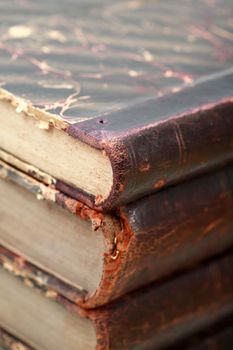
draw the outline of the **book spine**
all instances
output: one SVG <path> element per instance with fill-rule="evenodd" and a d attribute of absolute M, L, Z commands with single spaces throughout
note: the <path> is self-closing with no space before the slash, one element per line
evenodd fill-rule
<path fill-rule="evenodd" d="M 143 285 L 160 279 L 173 273 L 187 268 L 201 261 L 225 250 L 233 245 L 233 165 L 229 165 L 221 171 L 206 175 L 150 196 L 121 208 L 120 215 L 123 229 L 116 236 L 115 254 L 105 259 L 104 273 L 101 285 L 93 299 L 87 301 L 87 305 L 99 305 L 107 302 Z"/>
<path fill-rule="evenodd" d="M 98 307 L 118 298 L 127 293 L 142 286 L 170 275 L 175 272 L 187 269 L 205 259 L 222 252 L 233 245 L 233 218 L 232 214 L 233 206 L 233 165 L 228 165 L 218 172 L 210 173 L 144 198 L 120 208 L 118 214 L 120 225 L 116 226 L 114 241 L 108 254 L 104 254 L 103 272 L 101 282 L 95 293 L 85 295 L 81 305 L 85 308 Z M 105 238 L 112 241 L 110 232 L 105 231 Z"/>
<path fill-rule="evenodd" d="M 176 275 L 159 283 L 154 283 L 142 288 L 100 308 L 85 310 L 58 294 L 52 293 L 40 284 L 28 285 L 28 280 L 23 278 L 25 269 L 21 266 L 16 273 L 9 266 L 5 266 L 11 273 L 15 273 L 16 277 L 24 281 L 28 288 L 36 288 L 52 302 L 57 302 L 64 306 L 70 312 L 76 313 L 82 317 L 88 318 L 94 323 L 97 340 L 96 350 L 139 350 L 147 349 L 159 350 L 172 345 L 200 332 L 208 327 L 213 327 L 216 323 L 233 315 L 233 251 L 229 250 L 226 254 L 216 257 L 185 273 Z"/>
<path fill-rule="evenodd" d="M 107 248 L 104 256 L 102 278 L 99 286 L 95 292 L 90 295 L 85 291 L 76 289 L 63 282 L 59 282 L 52 276 L 43 272 L 45 279 L 52 289 L 85 308 L 91 308 L 100 306 L 109 302 L 132 290 L 165 277 L 177 271 L 183 270 L 203 260 L 221 252 L 233 245 L 233 165 L 229 165 L 217 172 L 204 175 L 191 181 L 183 183 L 139 200 L 121 208 L 116 216 L 106 216 L 89 208 L 81 203 L 22 174 L 13 168 L 0 163 L 0 177 L 2 172 L 6 178 L 31 191 L 39 198 L 54 202 L 84 220 L 91 221 L 94 230 L 102 229 Z M 22 259 L 0 247 L 1 257 L 13 260 L 22 264 Z M 34 268 L 31 264 L 23 263 L 28 265 L 29 276 Z"/>
<path fill-rule="evenodd" d="M 233 159 L 233 120 L 232 116 L 233 108 L 232 90 L 233 74 L 229 74 L 182 90 L 176 94 L 167 95 L 158 99 L 149 100 L 137 105 L 107 114 L 103 119 L 97 118 L 69 126 L 66 131 L 70 135 L 83 141 L 96 148 L 102 149 L 111 161 L 113 172 L 113 185 L 108 197 L 96 200 L 91 204 L 103 210 L 109 210 L 157 191 L 198 174 L 207 172 L 228 162 Z M 87 197 L 90 205 L 90 197 Z"/>
<path fill-rule="evenodd" d="M 232 269 L 233 257 L 232 252 L 203 264 L 189 272 L 174 276 L 170 279 L 166 280 L 161 283 L 156 283 L 137 291 L 99 309 L 95 310 L 88 310 L 90 318 L 94 320 L 99 338 L 98 350 L 130 350 L 135 349 L 140 350 L 145 349 L 158 350 L 172 345 L 215 324 L 221 320 L 233 314 L 233 269 Z M 108 338 L 106 341 L 106 334 L 108 334 Z M 110 347 L 107 342 L 112 345 Z"/>
<path fill-rule="evenodd" d="M 181 349 L 187 350 L 212 350 L 210 349 L 219 350 L 230 350 L 230 346 L 232 346 L 233 342 L 233 323 L 230 327 L 220 332 L 216 332 L 216 334 L 211 336 L 207 337 L 200 342 L 195 344 L 195 340 L 193 340 L 194 344 L 187 347 Z M 178 347 L 177 349 L 173 348 L 172 350 L 178 350 Z M 196 339 L 196 342 L 198 342 L 198 339 Z"/>
<path fill-rule="evenodd" d="M 219 103 L 213 106 L 203 106 L 199 110 L 195 110 L 186 115 L 179 116 L 171 118 L 167 121 L 156 126 L 149 127 L 139 133 L 134 133 L 124 138 L 124 145 L 128 152 L 129 161 L 127 162 L 123 181 L 118 187 L 124 189 L 118 193 L 112 194 L 111 203 L 113 203 L 115 195 L 115 205 L 121 205 L 125 203 L 131 202 L 146 195 L 156 192 L 168 186 L 173 185 L 197 175 L 207 172 L 222 166 L 233 159 L 233 121 L 232 117 L 233 109 L 233 104 L 229 102 Z"/>
<path fill-rule="evenodd" d="M 180 349 L 187 350 L 230 350 L 231 344 L 233 344 L 233 315 L 231 315 L 225 319 L 218 322 L 210 327 L 208 327 L 202 331 L 177 343 L 172 346 L 163 350 L 182 350 Z"/>

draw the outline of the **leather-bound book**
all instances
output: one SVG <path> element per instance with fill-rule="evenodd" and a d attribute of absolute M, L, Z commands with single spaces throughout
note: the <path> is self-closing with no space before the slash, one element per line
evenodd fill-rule
<path fill-rule="evenodd" d="M 231 315 L 233 311 L 233 255 L 231 250 L 228 253 L 217 257 L 185 273 L 177 275 L 160 283 L 151 284 L 100 308 L 85 310 L 72 303 L 57 293 L 41 284 L 39 274 L 35 279 L 31 279 L 25 274 L 23 266 L 5 261 L 0 269 L 0 327 L 11 333 L 26 343 L 38 350 L 61 350 L 65 349 L 74 350 L 160 350 L 166 346 L 173 345 L 182 339 L 197 333 L 223 319 Z"/>
<path fill-rule="evenodd" d="M 231 350 L 233 342 L 233 320 L 232 315 L 225 319 L 221 320 L 215 324 L 210 326 L 198 333 L 191 336 L 187 339 L 180 342 L 176 343 L 171 346 L 163 348 L 163 350 L 214 350 Z M 11 334 L 0 328 L 0 346 L 4 346 L 4 348 L 0 348 L 0 350 L 33 350 L 33 349 Z"/>
<path fill-rule="evenodd" d="M 202 332 L 193 335 L 186 340 L 179 342 L 168 347 L 163 348 L 163 350 L 214 350 L 231 350 L 233 342 L 233 321 L 231 316 L 229 320 L 224 320 L 206 329 L 202 330 Z M 0 346 L 4 346 L 0 350 L 35 350 L 30 347 L 20 340 L 4 330 L 0 328 Z"/>
<path fill-rule="evenodd" d="M 31 1 L 1 0 L 0 5 L 0 148 L 18 157 L 33 166 L 32 175 L 42 171 L 50 175 L 50 179 L 57 189 L 100 210 L 108 210 L 132 201 L 172 184 L 224 164 L 233 159 L 233 47 L 232 43 L 233 31 L 232 23 L 233 5 L 232 0 L 205 1 L 201 0 L 155 1 L 111 1 L 99 0 Z"/>
<path fill-rule="evenodd" d="M 163 350 L 223 350 L 231 350 L 233 342 L 233 316 L 231 315 L 223 319 L 219 320 L 214 324 L 204 329 L 200 333 L 194 334 L 190 337 L 168 347 L 163 348 Z"/>
<path fill-rule="evenodd" d="M 15 254 L 15 259 L 25 265 L 29 264 L 29 270 L 35 266 L 41 270 L 41 283 L 46 282 L 52 289 L 85 308 L 91 308 L 105 304 L 132 290 L 186 268 L 227 249 L 233 245 L 233 166 L 229 165 L 220 170 L 180 184 L 121 207 L 116 211 L 106 214 L 91 209 L 82 203 L 43 183 L 30 177 L 1 161 L 0 166 L 0 245 Z"/>

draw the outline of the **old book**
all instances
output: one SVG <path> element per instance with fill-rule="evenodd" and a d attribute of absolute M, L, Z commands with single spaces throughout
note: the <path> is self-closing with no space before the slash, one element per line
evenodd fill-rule
<path fill-rule="evenodd" d="M 230 250 L 228 253 L 203 264 L 187 273 L 178 275 L 159 284 L 155 283 L 136 291 L 100 308 L 88 310 L 82 309 L 48 288 L 36 283 L 25 276 L 23 267 L 15 269 L 14 265 L 4 263 L 4 268 L 0 268 L 0 327 L 39 350 L 55 350 L 72 349 L 125 350 L 160 349 L 201 330 L 232 314 L 233 310 L 233 254 Z M 7 268 L 11 273 L 7 272 Z"/>
<path fill-rule="evenodd" d="M 163 350 L 214 350 L 232 350 L 233 338 L 233 323 L 226 325 L 226 327 L 222 329 L 211 327 L 215 331 L 203 332 L 200 334 L 191 337 L 186 341 L 178 344 L 175 344 L 171 347 L 167 348 L 163 348 Z M 21 341 L 2 329 L 0 329 L 0 344 L 5 347 L 0 349 L 1 350 L 33 350 L 33 349 Z"/>
<path fill-rule="evenodd" d="M 191 336 L 184 340 L 177 342 L 175 340 L 173 345 L 162 349 L 165 350 L 216 350 L 232 350 L 233 338 L 233 320 L 232 315 L 216 323 L 198 333 Z M 4 330 L 0 328 L 0 345 L 4 346 L 4 350 L 33 350 L 33 349 L 24 343 L 20 340 Z M 0 350 L 3 350 L 1 347 Z"/>
<path fill-rule="evenodd" d="M 228 248 L 233 245 L 233 218 L 232 214 L 233 204 L 233 166 L 229 165 L 220 171 L 203 176 L 170 188 L 122 207 L 117 212 L 107 215 L 93 210 L 81 203 L 11 167 L 5 163 L 0 162 L 0 218 L 0 244 L 17 255 L 14 259 L 23 263 L 24 260 L 40 268 L 44 274 L 44 278 L 54 290 L 81 305 L 88 308 L 104 304 L 136 288 L 194 264 Z M 54 276 L 59 278 L 60 284 L 54 283 Z"/>
<path fill-rule="evenodd" d="M 172 345 L 172 347 L 167 348 L 163 348 L 163 350 L 211 350 L 231 350 L 233 342 L 233 322 L 229 323 L 223 328 L 218 328 L 211 326 L 209 331 L 205 331 L 201 333 L 191 337 L 187 341 Z M 34 350 L 27 345 L 17 338 L 13 336 L 4 330 L 0 328 L 0 345 L 4 346 L 0 348 L 0 350 Z"/>
<path fill-rule="evenodd" d="M 233 5 L 231 0 L 204 1 L 200 0 L 158 1 L 103 1 L 75 1 L 71 0 L 54 2 L 44 0 L 37 2 L 12 1 L 2 0 L 0 6 L 0 73 L 1 77 L 0 104 L 0 147 L 53 177 L 51 180 L 57 188 L 91 206 L 106 210 L 131 201 L 198 173 L 206 171 L 232 160 L 233 120 L 232 116 L 233 54 L 232 38 L 233 34 L 232 19 Z M 13 16 L 12 5 L 17 16 Z"/>

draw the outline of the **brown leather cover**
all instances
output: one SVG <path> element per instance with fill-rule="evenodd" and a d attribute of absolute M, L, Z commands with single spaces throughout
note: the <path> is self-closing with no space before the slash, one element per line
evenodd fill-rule
<path fill-rule="evenodd" d="M 109 157 L 112 163 L 114 181 L 110 196 L 106 199 L 87 203 L 100 209 L 108 210 L 159 190 L 169 185 L 177 183 L 194 175 L 211 170 L 232 160 L 233 154 L 232 144 L 233 140 L 233 121 L 232 116 L 233 110 L 232 97 L 233 73 L 229 75 L 217 78 L 184 90 L 179 93 L 148 101 L 104 116 L 105 122 L 93 125 L 94 121 L 90 120 L 69 126 L 67 133 L 97 148 L 103 149 Z M 77 190 L 64 186 L 62 182 L 58 182 L 58 187 L 74 197 L 87 201 L 88 200 L 80 196 Z"/>
<path fill-rule="evenodd" d="M 231 350 L 233 342 L 233 319 L 232 315 L 228 317 L 220 322 L 218 322 L 214 325 L 191 337 L 185 340 L 165 349 L 163 350 Z"/>
<path fill-rule="evenodd" d="M 230 327 L 232 328 L 229 328 L 223 331 L 209 337 L 204 340 L 200 343 L 188 348 L 187 350 L 230 350 L 232 349 L 233 341 L 233 326 Z"/>
<path fill-rule="evenodd" d="M 233 158 L 232 144 L 233 140 L 232 96 L 233 74 L 232 18 L 233 10 L 232 0 L 205 1 L 201 0 L 153 1 L 128 1 L 100 0 L 96 3 L 90 0 L 29 1 L 0 0 L 0 87 L 25 101 L 14 100 L 17 111 L 27 111 L 27 106 L 33 106 L 37 118 L 41 117 L 39 110 L 49 114 L 49 120 L 56 114 L 55 126 L 93 146 L 102 150 L 111 159 L 114 175 L 114 183 L 108 198 L 93 198 L 59 179 L 58 187 L 69 194 L 101 209 L 108 210 L 196 174 L 223 164 Z M 1 89 L 0 98 L 12 103 L 12 96 L 6 96 Z M 12 7 L 17 16 L 12 13 Z"/>
<path fill-rule="evenodd" d="M 124 234 L 128 233 L 130 237 L 127 246 L 124 246 L 124 238 L 119 237 L 118 250 L 122 252 L 120 270 L 111 297 L 115 297 L 138 286 L 160 278 L 166 275 L 187 267 L 205 258 L 222 251 L 228 247 L 232 246 L 233 233 L 232 229 L 233 209 L 233 186 L 232 165 L 221 171 L 213 173 L 162 191 L 121 208 L 120 213 L 125 229 Z"/>
<path fill-rule="evenodd" d="M 158 350 L 166 346 L 170 346 L 181 340 L 213 325 L 218 321 L 233 314 L 233 252 L 229 251 L 228 253 L 209 261 L 186 273 L 177 275 L 160 283 L 155 283 L 136 291 L 100 308 L 93 310 L 85 310 L 70 302 L 62 296 L 54 293 L 51 302 L 60 302 L 71 312 L 77 312 L 80 316 L 89 318 L 95 323 L 97 342 L 97 350 Z M 5 264 L 4 267 L 28 283 L 27 276 L 25 277 L 23 268 L 15 270 L 13 266 Z M 34 286 L 40 289 L 42 293 L 49 295 L 44 287 L 34 282 Z"/>
<path fill-rule="evenodd" d="M 180 342 L 179 343 L 162 349 L 167 350 L 228 350 L 232 350 L 233 338 L 233 321 L 231 316 L 230 320 L 224 320 L 219 324 L 210 327 L 210 329 L 204 331 L 196 335 L 189 338 L 188 340 Z M 27 345 L 4 330 L 0 328 L 0 346 L 4 346 L 4 349 L 11 350 L 34 350 Z M 4 350 L 1 347 L 0 350 Z"/>
<path fill-rule="evenodd" d="M 107 247 L 107 251 L 104 257 L 104 265 L 102 279 L 99 287 L 93 295 L 89 295 L 87 292 L 71 289 L 64 283 L 54 285 L 52 275 L 49 279 L 53 288 L 70 299 L 86 308 L 92 308 L 106 303 L 132 290 L 148 283 L 162 278 L 179 270 L 185 269 L 198 262 L 225 250 L 233 245 L 233 166 L 229 165 L 217 172 L 208 174 L 157 193 L 139 200 L 120 209 L 119 212 L 114 213 L 108 218 L 115 229 L 113 233 L 109 228 L 109 223 L 106 216 L 91 209 L 79 202 L 57 191 L 50 188 L 5 164 L 0 163 L 0 171 L 8 180 L 13 181 L 42 197 L 48 200 L 54 199 L 57 204 L 61 205 L 75 215 L 92 222 L 93 229 L 97 230 L 101 227 L 105 236 Z"/>

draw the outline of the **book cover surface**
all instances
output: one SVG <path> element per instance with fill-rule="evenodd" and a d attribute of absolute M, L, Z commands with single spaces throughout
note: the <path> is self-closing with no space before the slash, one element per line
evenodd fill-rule
<path fill-rule="evenodd" d="M 77 313 L 81 317 L 89 318 L 95 325 L 97 344 L 96 350 L 129 350 L 138 349 L 157 350 L 171 345 L 203 330 L 232 315 L 233 309 L 233 276 L 231 267 L 233 262 L 232 252 L 228 251 L 228 253 L 217 257 L 183 274 L 176 275 L 162 283 L 156 283 L 129 294 L 101 308 L 89 310 L 84 310 L 57 294 L 25 277 L 23 265 L 16 270 L 11 264 L 3 264 L 5 268 L 25 282 L 25 288 L 35 288 L 42 293 L 43 298 L 50 297 L 50 303 L 58 303 L 67 308 L 69 312 Z M 0 326 L 4 328 L 2 323 Z"/>
<path fill-rule="evenodd" d="M 119 211 L 106 216 L 89 208 L 82 203 L 69 197 L 58 191 L 37 181 L 2 162 L 0 166 L 0 176 L 5 177 L 1 181 L 10 181 L 34 193 L 36 198 L 54 203 L 80 218 L 89 223 L 97 235 L 103 234 L 107 245 L 103 260 L 103 268 L 101 282 L 95 293 L 90 295 L 87 290 L 75 290 L 65 283 L 55 284 L 52 276 L 45 276 L 45 279 L 50 281 L 51 286 L 71 300 L 87 308 L 98 306 L 117 298 L 126 293 L 150 282 L 160 279 L 173 273 L 187 268 L 215 254 L 220 253 L 232 246 L 233 242 L 233 218 L 232 214 L 233 202 L 232 164 L 219 171 L 203 176 L 144 198 L 126 206 L 121 207 Z M 17 213 L 8 213 L 14 220 L 18 220 Z M 13 260 L 22 262 L 22 259 L 13 256 Z M 30 257 L 30 250 L 25 255 Z M 10 255 L 6 252 L 6 258 Z M 112 225 L 108 225 L 111 220 Z M 66 236 L 64 231 L 64 240 Z"/>
<path fill-rule="evenodd" d="M 225 319 L 221 320 L 215 324 L 199 333 L 194 335 L 183 341 L 178 343 L 171 347 L 166 348 L 165 350 L 178 350 L 182 349 L 187 350 L 231 350 L 233 342 L 233 319 L 231 315 Z"/>
<path fill-rule="evenodd" d="M 206 1 L 118 1 L 71 1 L 12 1 L 2 0 L 0 6 L 0 55 L 1 91 L 0 98 L 14 104 L 16 111 L 31 115 L 33 108 L 52 119 L 54 126 L 106 153 L 112 164 L 114 181 L 112 189 L 107 198 L 93 198 L 87 193 L 83 196 L 77 188 L 71 188 L 58 179 L 60 188 L 103 209 L 109 209 L 117 205 L 131 201 L 196 173 L 205 171 L 232 158 L 232 94 L 233 72 L 232 20 L 233 8 L 231 0 L 210 2 Z M 13 16 L 12 7 L 17 15 Z"/>

